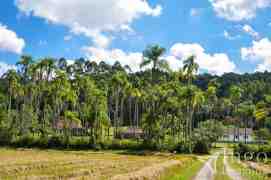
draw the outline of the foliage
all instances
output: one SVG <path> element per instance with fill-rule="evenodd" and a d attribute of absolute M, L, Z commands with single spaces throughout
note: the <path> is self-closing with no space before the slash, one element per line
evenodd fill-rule
<path fill-rule="evenodd" d="M 269 145 L 249 145 L 241 143 L 234 147 L 234 155 L 240 157 L 241 159 L 250 160 L 260 161 L 264 161 L 268 160 L 265 158 L 270 158 L 271 156 L 271 146 Z"/>
<path fill-rule="evenodd" d="M 64 58 L 56 59 L 48 57 L 36 60 L 29 56 L 22 56 L 17 65 L 17 70 L 8 70 L 0 80 L 0 137 L 7 137 L 0 143 L 43 147 L 92 148 L 98 149 L 107 148 L 143 148 L 184 152 L 189 152 L 201 150 L 208 151 L 211 146 L 223 133 L 223 124 L 231 125 L 246 128 L 253 128 L 259 135 L 263 139 L 267 138 L 271 129 L 270 121 L 271 107 L 271 80 L 269 72 L 239 75 L 232 73 L 225 74 L 219 77 L 207 74 L 198 74 L 199 67 L 193 55 L 183 61 L 184 67 L 173 73 L 163 58 L 166 49 L 158 45 L 147 46 L 143 53 L 141 67 L 146 69 L 133 73 L 128 66 L 123 67 L 119 62 L 109 65 L 103 61 L 99 63 L 81 58 L 76 60 L 72 65 Z M 120 141 L 121 133 L 129 133 L 140 142 Z M 124 126 L 129 127 L 126 132 L 121 131 Z"/>

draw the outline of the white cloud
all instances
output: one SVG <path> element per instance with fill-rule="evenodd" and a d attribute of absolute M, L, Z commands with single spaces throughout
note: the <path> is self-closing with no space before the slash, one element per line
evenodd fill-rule
<path fill-rule="evenodd" d="M 0 77 L 2 77 L 4 73 L 5 73 L 9 70 L 12 69 L 16 69 L 16 66 L 15 65 L 11 65 L 4 63 L 6 62 L 1 62 L 0 60 Z"/>
<path fill-rule="evenodd" d="M 207 71 L 212 74 L 222 75 L 223 73 L 232 72 L 235 70 L 235 65 L 229 58 L 226 54 L 221 53 L 213 54 L 213 55 L 205 53 L 205 50 L 198 44 L 186 44 L 178 43 L 174 45 L 170 50 L 169 54 L 163 57 L 169 64 L 172 70 L 177 70 L 183 66 L 183 60 L 192 55 L 196 55 L 196 62 L 199 63 L 201 70 Z M 119 61 L 123 65 L 129 65 L 134 72 L 140 70 L 140 64 L 142 61 L 142 52 L 131 52 L 127 53 L 122 50 L 118 49 L 107 50 L 107 49 L 92 47 L 84 47 L 82 51 L 85 51 L 87 57 L 91 60 L 98 62 L 104 61 L 112 65 L 114 62 Z"/>
<path fill-rule="evenodd" d="M 10 30 L 5 26 L 1 24 L 0 25 L 0 50 L 14 53 L 19 54 L 21 54 L 25 45 L 25 43 L 24 39 L 18 37 L 16 33 Z"/>
<path fill-rule="evenodd" d="M 270 26 L 271 28 L 271 22 L 267 24 L 269 25 L 267 26 Z"/>
<path fill-rule="evenodd" d="M 223 34 L 226 39 L 232 40 L 233 39 L 231 35 L 230 35 L 228 31 L 227 32 L 225 29 Z"/>
<path fill-rule="evenodd" d="M 228 31 L 224 30 L 223 35 L 226 39 L 230 40 L 234 40 L 240 38 L 240 35 L 236 35 L 236 36 L 230 34 Z"/>
<path fill-rule="evenodd" d="M 142 61 L 142 53 L 140 52 L 131 52 L 127 53 L 120 49 L 115 49 L 109 50 L 100 48 L 90 47 L 83 47 L 83 51 L 85 51 L 86 55 L 89 59 L 94 61 L 98 63 L 102 61 L 104 61 L 109 64 L 113 65 L 116 61 L 119 61 L 123 66 L 128 65 L 131 69 L 133 72 L 140 71 L 140 65 Z M 168 55 L 170 56 L 161 57 L 164 59 L 168 62 L 172 70 L 177 70 L 182 67 L 182 62 L 172 55 Z M 150 68 L 150 66 L 143 68 L 144 69 Z"/>
<path fill-rule="evenodd" d="M 209 0 L 213 6 L 214 10 L 219 17 L 224 18 L 231 21 L 235 21 L 248 20 L 253 18 L 256 16 L 257 10 L 269 7 L 271 6 L 271 1 L 269 0 Z"/>
<path fill-rule="evenodd" d="M 39 43 L 40 46 L 43 46 L 47 45 L 47 41 L 45 40 L 40 40 Z"/>
<path fill-rule="evenodd" d="M 270 52 L 271 46 L 271 41 L 267 38 L 265 38 L 258 41 L 253 41 L 252 46 L 250 47 L 245 47 L 241 48 L 241 55 L 243 60 L 249 60 L 253 62 L 260 62 L 260 64 L 258 64 L 255 71 L 264 71 L 266 70 L 271 71 L 271 50 Z"/>
<path fill-rule="evenodd" d="M 171 54 L 172 55 L 170 55 L 164 58 L 167 60 L 167 61 L 170 67 L 173 71 L 177 71 L 181 68 L 183 67 L 183 62 L 179 59 Z"/>
<path fill-rule="evenodd" d="M 123 66 L 125 65 L 129 65 L 131 69 L 135 72 L 140 70 L 140 64 L 142 61 L 142 53 L 137 52 L 127 53 L 123 51 L 120 49 L 115 49 L 109 50 L 101 48 L 89 47 L 84 47 L 83 50 L 85 51 L 87 56 L 90 60 L 95 61 L 98 63 L 102 61 L 104 61 L 109 64 L 113 65 L 116 61 L 119 61 Z"/>
<path fill-rule="evenodd" d="M 72 38 L 72 36 L 70 35 L 66 35 L 65 37 L 64 35 L 64 40 L 67 41 L 71 40 Z"/>
<path fill-rule="evenodd" d="M 133 0 L 133 2 L 125 0 L 56 0 L 44 0 L 40 1 L 34 0 L 16 0 L 16 4 L 20 11 L 28 15 L 31 15 L 43 18 L 52 23 L 56 24 L 60 24 L 69 27 L 71 31 L 76 34 L 83 34 L 93 39 L 94 44 L 99 47 L 104 48 L 109 44 L 111 39 L 103 34 L 107 33 L 122 31 L 124 26 L 129 30 L 132 28 L 128 28 L 134 20 L 139 18 L 145 15 L 152 16 L 158 16 L 162 13 L 162 8 L 159 4 L 154 8 L 150 6 L 148 2 L 144 0 Z"/>
<path fill-rule="evenodd" d="M 191 9 L 190 10 L 190 16 L 195 17 L 195 16 L 199 16 L 201 14 L 201 10 L 197 8 L 193 8 Z"/>
<path fill-rule="evenodd" d="M 178 43 L 174 45 L 173 45 L 170 51 L 172 55 L 178 59 L 184 60 L 185 59 L 192 55 L 196 55 L 196 61 L 199 65 L 201 70 L 207 71 L 212 74 L 222 75 L 222 74 L 235 71 L 236 66 L 235 65 L 229 58 L 226 54 L 223 53 L 209 54 L 206 53 L 204 48 L 200 45 L 195 43 L 193 44 L 188 44 Z"/>
<path fill-rule="evenodd" d="M 250 25 L 247 24 L 242 27 L 243 32 L 244 32 L 248 34 L 254 38 L 257 39 L 261 38 L 260 37 L 259 33 L 254 30 Z"/>

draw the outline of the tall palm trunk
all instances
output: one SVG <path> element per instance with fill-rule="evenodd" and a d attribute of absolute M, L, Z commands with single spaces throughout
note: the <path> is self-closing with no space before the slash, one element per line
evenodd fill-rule
<path fill-rule="evenodd" d="M 119 105 L 119 91 L 118 89 L 120 88 L 117 88 L 115 100 L 115 105 L 114 120 L 114 135 L 116 138 L 118 131 L 118 122 L 119 124 L 118 119 Z"/>

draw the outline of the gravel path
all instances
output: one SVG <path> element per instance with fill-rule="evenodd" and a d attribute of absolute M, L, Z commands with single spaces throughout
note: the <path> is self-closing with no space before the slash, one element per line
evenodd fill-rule
<path fill-rule="evenodd" d="M 214 161 L 216 161 L 220 153 L 218 152 L 211 156 L 201 169 L 198 173 L 194 180 L 212 180 L 214 179 L 215 171 L 213 167 L 214 165 Z"/>
<path fill-rule="evenodd" d="M 225 170 L 228 176 L 233 180 L 243 180 L 243 179 L 240 173 L 237 171 L 231 168 L 229 164 L 228 164 L 226 152 L 226 150 L 224 147 L 224 164 Z"/>

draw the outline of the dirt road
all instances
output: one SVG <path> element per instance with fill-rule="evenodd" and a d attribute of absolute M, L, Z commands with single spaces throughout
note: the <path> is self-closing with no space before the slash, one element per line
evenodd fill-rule
<path fill-rule="evenodd" d="M 214 164 L 218 157 L 220 153 L 221 152 L 218 152 L 213 155 L 206 161 L 204 165 L 198 173 L 194 180 L 213 180 L 214 178 L 215 172 L 214 168 Z"/>

